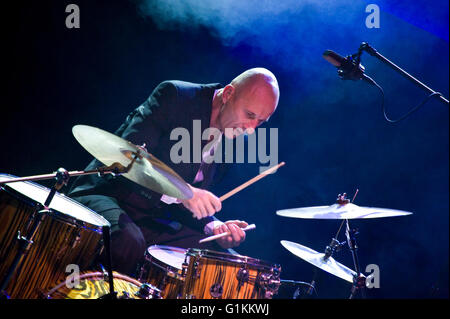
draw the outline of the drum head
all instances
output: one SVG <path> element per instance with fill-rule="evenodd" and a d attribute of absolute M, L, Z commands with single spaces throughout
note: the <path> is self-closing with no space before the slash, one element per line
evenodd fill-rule
<path fill-rule="evenodd" d="M 99 214 L 68 197 L 57 192 L 51 202 L 49 208 L 53 210 L 76 219 L 99 227 L 106 226 L 110 226 L 109 222 Z M 40 204 L 44 204 L 50 192 L 50 189 L 35 183 L 27 181 L 28 182 L 17 182 L 4 185 L 8 187 Z M 0 181 L 7 181 L 17 177 L 16 176 L 4 174 L 0 174 Z"/>
<path fill-rule="evenodd" d="M 185 260 L 186 254 L 186 249 L 168 246 L 158 245 L 153 245 L 148 248 L 148 254 L 154 258 L 170 266 L 179 270 L 182 270 L 182 265 Z"/>

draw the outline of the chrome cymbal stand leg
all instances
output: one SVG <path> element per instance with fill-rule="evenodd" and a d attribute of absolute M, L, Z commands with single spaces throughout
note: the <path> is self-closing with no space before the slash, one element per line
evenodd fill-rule
<path fill-rule="evenodd" d="M 349 299 L 353 299 L 358 291 L 360 291 L 362 298 L 366 298 L 366 294 L 365 287 L 366 283 L 365 280 L 365 276 L 361 273 L 360 268 L 359 260 L 357 254 L 358 246 L 356 242 L 356 236 L 359 232 L 355 229 L 350 229 L 349 223 L 347 218 L 346 223 L 346 232 L 347 242 L 352 254 L 356 275 L 354 278 L 350 296 L 349 295 Z"/>
<path fill-rule="evenodd" d="M 113 275 L 112 270 L 112 261 L 110 233 L 110 227 L 108 226 L 103 226 L 102 229 L 103 238 L 105 250 L 106 260 L 106 268 L 108 276 L 109 286 L 109 293 L 99 298 L 100 299 L 117 299 L 117 293 L 114 289 Z"/>

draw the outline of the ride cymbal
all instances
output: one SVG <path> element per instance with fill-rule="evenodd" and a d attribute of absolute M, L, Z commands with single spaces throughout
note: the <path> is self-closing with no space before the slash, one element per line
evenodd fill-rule
<path fill-rule="evenodd" d="M 330 206 L 321 206 L 297 208 L 280 210 L 276 212 L 277 215 L 285 217 L 309 219 L 358 219 L 379 218 L 386 217 L 405 216 L 413 213 L 409 212 L 391 209 L 368 207 L 361 207 L 351 203 L 343 204 L 336 203 Z"/>

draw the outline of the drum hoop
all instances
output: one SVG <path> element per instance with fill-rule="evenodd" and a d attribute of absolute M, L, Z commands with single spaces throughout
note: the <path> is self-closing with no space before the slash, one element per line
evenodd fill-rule
<path fill-rule="evenodd" d="M 179 251 L 181 252 L 182 250 L 184 254 L 188 249 L 173 246 L 159 245 L 152 245 L 148 247 L 146 251 L 149 252 L 149 250 L 153 248 L 154 249 L 158 248 L 159 249 L 164 250 Z"/>
<path fill-rule="evenodd" d="M 83 228 L 100 233 L 102 233 L 102 226 L 95 225 L 85 221 L 83 221 L 69 215 L 54 209 L 55 208 L 50 208 L 44 211 L 46 215 L 59 221 L 70 225 L 79 227 Z M 0 187 L 0 192 L 3 191 L 9 195 L 35 209 L 38 205 L 44 206 L 42 204 L 20 192 L 12 188 L 5 184 Z M 73 200 L 66 196 L 63 198 L 73 201 Z M 31 184 L 34 186 L 37 184 Z"/>
<path fill-rule="evenodd" d="M 262 260 L 246 256 L 239 255 L 235 255 L 227 253 L 210 250 L 204 249 L 190 248 L 186 253 L 187 256 L 195 258 L 205 258 L 215 260 L 228 262 L 235 263 L 252 266 L 259 268 L 265 268 L 269 270 L 274 268 L 278 268 L 276 264 L 272 264 Z"/>

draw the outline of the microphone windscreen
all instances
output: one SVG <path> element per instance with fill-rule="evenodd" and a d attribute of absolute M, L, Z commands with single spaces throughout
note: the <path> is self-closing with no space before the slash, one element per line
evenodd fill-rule
<path fill-rule="evenodd" d="M 329 50 L 326 50 L 323 54 L 323 58 L 329 62 L 336 67 L 341 67 L 345 60 L 346 59 L 333 51 Z"/>

